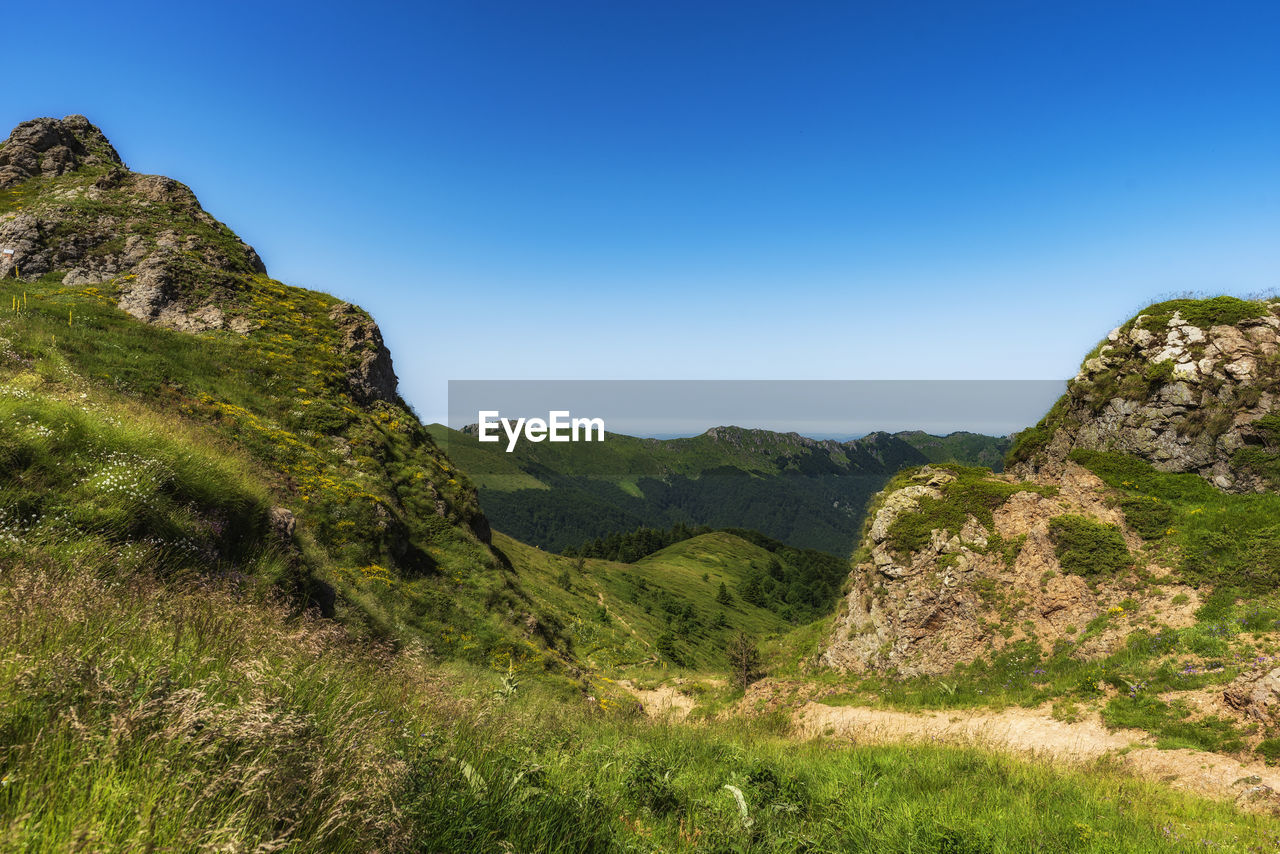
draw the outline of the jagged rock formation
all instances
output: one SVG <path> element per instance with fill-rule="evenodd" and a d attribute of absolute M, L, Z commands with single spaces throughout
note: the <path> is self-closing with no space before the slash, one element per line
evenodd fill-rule
<path fill-rule="evenodd" d="M 249 331 L 247 321 L 228 316 L 248 277 L 266 272 L 258 253 L 203 209 L 189 187 L 166 177 L 130 173 L 102 132 L 81 115 L 61 119 L 41 118 L 18 125 L 0 149 L 0 187 L 9 191 L 13 209 L 0 216 L 0 249 L 11 250 L 0 256 L 0 277 L 13 275 L 30 281 L 54 272 L 64 273 L 64 284 L 74 286 L 101 285 L 115 290 L 120 308 L 142 320 L 189 332 L 228 327 L 240 332 Z"/>
<path fill-rule="evenodd" d="M 22 123 L 14 129 L 0 151 L 0 189 L 7 189 L 31 178 L 41 176 L 59 176 L 84 166 L 123 166 L 120 156 L 99 129 L 82 116 L 72 115 L 60 120 L 49 118 L 39 118 Z"/>
<path fill-rule="evenodd" d="M 1280 382 L 1280 303 L 1219 298 L 1203 301 L 1181 300 L 1156 305 L 1113 331 L 1083 365 L 1064 396 L 1041 424 L 1019 437 L 1010 456 L 1011 470 L 1023 477 L 1058 470 L 1072 449 L 1117 450 L 1142 458 L 1164 472 L 1196 472 L 1227 492 L 1246 492 L 1277 488 L 1276 477 L 1267 472 L 1277 450 L 1277 436 L 1266 418 L 1276 409 Z"/>
<path fill-rule="evenodd" d="M 1174 581 L 1194 578 L 1183 554 L 1152 548 L 1129 525 L 1132 502 L 1076 462 L 1095 452 L 1120 452 L 1165 472 L 1198 474 L 1222 490 L 1239 493 L 1272 490 L 1280 486 L 1280 323 L 1280 302 L 1220 298 L 1159 303 L 1110 333 L 1086 361 L 1064 395 L 1040 424 L 1015 438 L 1006 475 L 981 475 L 975 470 L 930 468 L 898 477 L 875 501 L 847 594 L 821 659 L 839 669 L 886 671 L 903 675 L 940 674 L 1023 640 L 1034 640 L 1046 654 L 1060 641 L 1070 641 L 1074 656 L 1105 654 L 1144 619 L 1175 628 L 1192 623 L 1201 590 Z M 1082 528 L 1092 550 L 1108 536 L 1127 564 L 1091 574 L 1089 580 L 1064 569 L 1054 526 Z M 1226 690 L 1225 703 L 1259 717 L 1280 703 L 1273 674 L 1259 673 Z M 1162 538 L 1175 530 L 1158 525 L 1142 535 Z M 1178 574 L 1155 563 L 1157 554 L 1178 564 Z M 1132 598 L 1115 620 L 1098 620 Z M 1101 552 L 1086 550 L 1087 562 L 1100 560 Z M 1160 593 L 1151 593 L 1148 581 L 1159 581 Z"/>
<path fill-rule="evenodd" d="M 394 371 L 390 352 L 384 343 L 379 328 L 364 311 L 348 303 L 337 303 L 329 312 L 330 319 L 334 321 L 341 336 L 340 346 L 343 353 L 352 358 L 353 362 L 347 373 L 348 384 L 352 395 L 357 401 L 366 404 L 376 400 L 395 402 L 397 394 L 397 378 Z"/>
<path fill-rule="evenodd" d="M 1049 534 L 1050 520 L 1068 513 L 1119 526 L 1133 549 L 1142 541 L 1124 527 L 1124 514 L 1104 501 L 1102 483 L 1082 468 L 1068 462 L 1053 483 L 1019 483 L 1011 476 L 991 475 L 973 484 L 958 484 L 954 471 L 927 466 L 892 485 L 875 503 L 863 549 L 821 660 L 828 666 L 851 672 L 878 671 L 904 676 L 941 674 L 1024 640 L 1034 640 L 1048 653 L 1060 639 L 1078 640 L 1088 624 L 1128 597 L 1122 577 L 1091 586 L 1084 578 L 1063 572 Z M 956 530 L 934 528 L 920 549 L 901 548 L 894 523 L 921 510 L 922 502 L 945 502 L 952 488 L 982 489 L 985 483 L 1000 498 L 986 524 L 970 512 Z M 1148 597 L 1130 619 L 1156 614 L 1167 624 L 1190 623 L 1197 599 L 1193 589 L 1172 584 L 1158 597 Z M 1078 653 L 1087 656 L 1107 652 L 1124 636 L 1120 622 L 1089 637 Z M 1187 595 L 1183 605 L 1171 604 L 1178 593 Z"/>

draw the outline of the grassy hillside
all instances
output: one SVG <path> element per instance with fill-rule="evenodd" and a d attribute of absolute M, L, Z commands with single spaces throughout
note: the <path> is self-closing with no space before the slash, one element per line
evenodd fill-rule
<path fill-rule="evenodd" d="M 224 332 L 196 336 L 142 324 L 115 308 L 100 287 L 63 288 L 56 273 L 37 281 L 0 283 L 0 298 L 23 306 L 0 316 L 0 403 L 10 414 L 2 426 L 9 463 L 0 473 L 5 512 L 29 531 L 55 539 L 100 538 L 112 530 L 121 544 L 142 542 L 167 556 L 191 552 L 185 566 L 208 568 L 209 547 L 190 531 L 210 526 L 246 541 L 261 540 L 266 510 L 273 504 L 286 506 L 298 519 L 297 535 L 278 545 L 310 599 L 386 636 L 415 635 L 437 650 L 482 657 L 497 649 L 533 655 L 514 625 L 495 616 L 494 602 L 505 601 L 513 614 L 525 610 L 511 578 L 468 527 L 481 519 L 471 487 L 400 404 L 357 405 L 344 390 L 327 310 L 334 299 L 257 277 L 247 292 L 262 328 L 247 336 Z M 220 468 L 199 460 L 221 456 L 249 475 L 257 516 L 250 528 L 231 510 L 192 511 L 188 495 L 201 487 L 174 481 L 183 474 L 208 481 Z M 149 504 L 130 488 L 102 492 L 116 477 L 137 480 L 148 490 L 174 490 L 169 503 L 195 515 L 188 526 L 139 527 L 134 515 Z M 217 553 L 217 566 L 226 571 L 257 573 L 248 553 Z M 210 447 L 184 468 L 171 462 Z"/>
<path fill-rule="evenodd" d="M 814 626 L 795 631 L 773 610 L 748 600 L 752 579 L 775 577 L 778 548 L 722 531 L 684 540 L 632 564 L 556 556 L 489 530 L 470 482 L 396 396 L 376 331 L 359 309 L 267 277 L 256 255 L 174 181 L 129 173 L 116 163 L 34 178 L 0 195 L 0 228 L 22 236 L 22 271 L 0 281 L 0 318 L 0 849 L 19 851 L 477 851 L 1070 851 L 1265 850 L 1276 842 L 1271 823 L 1117 776 L 1017 763 L 972 750 L 847 748 L 795 740 L 778 714 L 678 727 L 646 720 L 614 679 L 682 668 L 697 676 L 722 672 L 727 633 L 742 630 L 778 651 L 812 642 Z M 794 500 L 780 485 L 852 466 L 850 453 L 744 433 L 671 452 L 693 468 L 634 468 L 659 459 L 639 443 L 579 473 L 578 488 L 645 495 L 731 467 L 729 478 L 767 485 L 761 508 Z M 494 473 L 545 497 L 564 486 L 532 464 Z M 884 442 L 862 450 L 884 472 L 901 463 Z M 652 478 L 612 482 L 600 476 L 622 462 Z"/>
<path fill-rule="evenodd" d="M 227 584 L 161 582 L 149 573 L 129 573 L 93 555 L 51 563 L 36 549 L 5 562 L 0 612 L 0 849 L 29 852 L 178 850 L 576 852 L 671 851 L 947 851 L 1146 852 L 1271 850 L 1275 822 L 1096 769 L 1085 773 L 1008 760 L 974 750 L 935 747 L 859 748 L 791 741 L 772 719 L 721 726 L 674 726 L 646 721 L 607 681 L 593 681 L 590 699 L 484 670 L 429 664 L 420 651 L 371 648 L 331 622 L 304 616 Z"/>
<path fill-rule="evenodd" d="M 521 568 L 521 580 L 542 612 L 557 615 L 572 653 L 585 664 L 616 677 L 640 668 L 667 667 L 719 672 L 727 668 L 723 646 L 735 631 L 745 631 L 761 640 L 791 629 L 790 624 L 768 609 L 743 601 L 740 590 L 753 573 L 766 572 L 773 557 L 769 551 L 726 533 L 710 533 L 679 543 L 632 564 L 590 559 L 579 560 L 548 553 L 496 533 L 494 545 Z M 731 596 L 727 604 L 716 600 L 722 583 Z"/>

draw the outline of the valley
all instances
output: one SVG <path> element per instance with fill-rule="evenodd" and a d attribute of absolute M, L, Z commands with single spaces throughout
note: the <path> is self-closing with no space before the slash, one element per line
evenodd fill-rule
<path fill-rule="evenodd" d="M 940 438 L 923 433 L 876 433 L 846 442 L 810 439 L 796 434 L 720 426 L 688 439 L 645 439 L 610 433 L 606 443 L 518 446 L 509 454 L 501 444 L 482 444 L 474 434 L 433 425 L 428 428 L 439 446 L 475 480 L 484 512 L 497 527 L 520 540 L 555 551 L 576 547 L 591 539 L 644 527 L 665 529 L 677 524 L 748 528 L 796 547 L 817 549 L 844 557 L 855 547 L 868 500 L 899 470 L 933 461 L 1000 466 L 1010 440 L 963 432 Z"/>
<path fill-rule="evenodd" d="M 375 320 L 350 302 L 272 279 L 259 256 L 176 180 L 136 173 L 85 117 L 22 123 L 0 150 L 0 284 L 0 491 L 0 847 L 6 850 L 447 851 L 1267 851 L 1280 844 L 1280 532 L 1277 488 L 1280 301 L 1223 297 L 1157 303 L 1105 336 L 1044 420 L 1010 440 L 967 434 L 877 433 L 845 443 L 724 425 L 683 440 L 606 435 L 604 442 L 492 444 L 419 420 L 400 395 L 396 369 Z"/>

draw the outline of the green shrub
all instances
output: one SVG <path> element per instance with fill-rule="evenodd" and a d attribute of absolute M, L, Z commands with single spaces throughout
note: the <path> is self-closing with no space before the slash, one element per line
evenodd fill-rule
<path fill-rule="evenodd" d="M 1268 312 L 1266 302 L 1245 300 L 1229 296 L 1220 296 L 1208 299 L 1177 299 L 1156 304 L 1142 311 L 1139 316 L 1146 315 L 1142 322 L 1142 328 L 1154 330 L 1164 329 L 1175 312 L 1192 325 L 1207 330 L 1216 325 L 1235 325 L 1247 319 L 1265 316 Z"/>
<path fill-rule="evenodd" d="M 1268 446 L 1280 447 L 1280 415 L 1271 414 L 1261 417 L 1254 421 L 1250 425 L 1256 433 L 1262 437 Z"/>
<path fill-rule="evenodd" d="M 1067 514 L 1050 519 L 1049 531 L 1058 559 L 1064 571 L 1080 575 L 1112 574 L 1130 568 L 1134 563 L 1118 526 L 1098 522 L 1083 516 Z"/>
<path fill-rule="evenodd" d="M 1270 450 L 1254 446 L 1246 446 L 1235 451 L 1231 458 L 1231 463 L 1234 468 L 1250 472 L 1264 479 L 1273 489 L 1280 486 L 1280 454 Z"/>
<path fill-rule="evenodd" d="M 1265 738 L 1255 748 L 1255 752 L 1264 758 L 1267 765 L 1275 765 L 1280 759 L 1280 738 Z"/>
<path fill-rule="evenodd" d="M 901 513 L 889 527 L 888 540 L 890 548 L 902 555 L 916 551 L 928 545 L 933 529 L 942 529 L 953 535 L 958 534 L 970 515 L 989 528 L 993 525 L 993 511 L 1018 492 L 1029 491 L 1052 495 L 1053 488 L 1024 483 L 1009 483 L 992 479 L 989 470 L 956 466 L 942 466 L 955 476 L 955 480 L 940 486 L 941 498 L 925 496 L 920 499 L 916 511 Z"/>
<path fill-rule="evenodd" d="M 1173 522 L 1174 512 L 1170 506 L 1154 496 L 1135 497 L 1122 498 L 1120 505 L 1128 524 L 1142 537 L 1147 540 L 1163 539 Z"/>

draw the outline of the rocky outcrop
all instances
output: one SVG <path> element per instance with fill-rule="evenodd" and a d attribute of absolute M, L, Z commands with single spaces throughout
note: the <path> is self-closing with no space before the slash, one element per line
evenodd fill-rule
<path fill-rule="evenodd" d="M 21 203 L 0 216 L 0 249 L 11 250 L 0 255 L 0 277 L 15 276 L 29 281 L 51 273 L 63 273 L 63 284 L 74 287 L 101 286 L 118 291 L 119 307 L 141 320 L 190 333 L 225 328 L 247 333 L 253 324 L 238 316 L 234 298 L 248 277 L 266 272 L 259 254 L 204 210 L 189 187 L 166 177 L 129 173 L 105 135 L 81 116 L 58 119 L 38 119 L 18 125 L 0 150 L 0 188 L 18 188 Z M 21 189 L 23 183 L 35 178 L 47 179 L 34 194 Z"/>
<path fill-rule="evenodd" d="M 39 118 L 25 122 L 14 128 L 0 150 L 0 189 L 8 189 L 32 178 L 44 176 L 57 177 L 87 165 L 122 166 L 121 158 L 102 132 L 82 115 L 71 115 L 60 120 L 51 118 Z"/>
<path fill-rule="evenodd" d="M 353 398 L 364 405 L 378 400 L 393 403 L 397 400 L 397 378 L 394 371 L 390 352 L 385 345 L 379 328 L 369 316 L 357 307 L 348 303 L 337 303 L 330 311 L 330 319 L 334 321 L 340 336 L 340 350 L 350 363 L 347 373 L 348 387 Z"/>
<path fill-rule="evenodd" d="M 1119 577 L 1091 585 L 1080 576 L 1063 573 L 1050 537 L 1049 520 L 1064 514 L 1082 515 L 1107 524 L 1124 525 L 1123 513 L 1106 503 L 1102 483 L 1080 467 L 1067 463 L 1054 483 L 1026 484 L 1026 490 L 1010 476 L 992 475 L 986 480 L 1003 487 L 1009 496 L 993 510 L 987 525 L 970 513 L 956 530 L 933 529 L 924 547 L 905 553 L 894 547 L 893 524 L 903 516 L 918 513 L 922 502 L 945 500 L 956 475 L 944 469 L 927 466 L 876 499 L 860 561 L 851 574 L 851 584 L 820 659 L 825 665 L 851 672 L 878 671 L 904 676 L 941 674 L 1024 640 L 1034 640 L 1047 654 L 1061 639 L 1080 643 L 1085 627 L 1102 614 L 1112 614 L 1111 624 L 1084 639 L 1077 652 L 1084 656 L 1102 655 L 1121 642 L 1131 621 L 1154 615 L 1168 625 L 1190 624 L 1197 600 L 1195 590 L 1178 585 L 1167 585 L 1160 596 L 1145 599 L 1138 610 L 1126 613 L 1118 604 L 1130 595 Z M 1127 531 L 1129 546 L 1136 548 L 1141 540 Z M 1180 592 L 1186 596 L 1177 606 L 1171 602 Z"/>
<path fill-rule="evenodd" d="M 1110 333 L 1069 384 L 1067 393 L 1039 427 L 1038 443 L 1015 445 L 1012 471 L 1023 477 L 1058 471 L 1073 449 L 1116 450 L 1142 458 L 1164 472 L 1197 473 L 1227 492 L 1262 491 L 1276 486 L 1253 467 L 1241 464 L 1241 450 L 1252 448 L 1274 453 L 1275 436 L 1255 424 L 1276 409 L 1280 385 L 1280 303 L 1242 301 L 1224 297 L 1206 301 L 1183 300 L 1156 306 Z"/>
<path fill-rule="evenodd" d="M 274 506 L 269 509 L 268 519 L 271 529 L 280 541 L 287 543 L 292 541 L 296 528 L 296 516 L 289 510 L 281 506 Z"/>
<path fill-rule="evenodd" d="M 1227 686 L 1223 692 L 1223 701 L 1230 707 L 1269 728 L 1280 723 L 1280 669 L 1267 665 L 1259 666 L 1243 673 Z"/>

